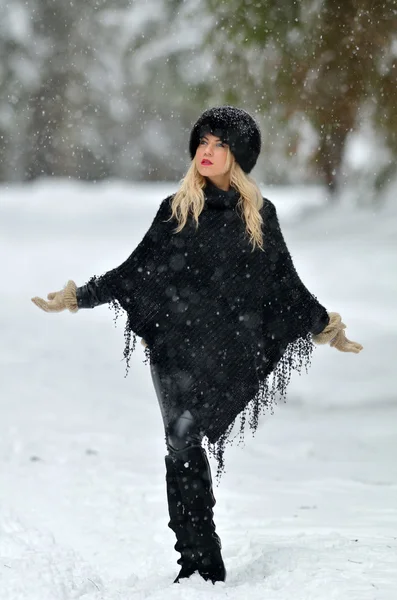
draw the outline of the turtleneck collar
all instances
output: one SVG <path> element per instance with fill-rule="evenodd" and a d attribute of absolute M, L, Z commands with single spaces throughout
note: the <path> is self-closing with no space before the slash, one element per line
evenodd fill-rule
<path fill-rule="evenodd" d="M 208 208 L 215 209 L 234 209 L 237 205 L 240 196 L 238 192 L 234 187 L 230 187 L 228 191 L 222 190 L 214 185 L 208 178 L 204 190 L 205 200 L 205 204 Z"/>

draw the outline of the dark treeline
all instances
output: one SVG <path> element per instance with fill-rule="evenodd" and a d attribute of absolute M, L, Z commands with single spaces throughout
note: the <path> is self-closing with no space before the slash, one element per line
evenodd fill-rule
<path fill-rule="evenodd" d="M 223 103 L 239 104 L 257 116 L 263 130 L 264 148 L 255 173 L 269 182 L 323 182 L 334 192 L 349 176 L 345 151 L 352 137 L 364 133 L 383 149 L 361 173 L 377 191 L 394 176 L 397 153 L 397 6 L 395 0 L 301 0 L 270 0 L 266 2 L 167 0 L 149 0 L 145 3 L 122 0 L 82 0 L 70 3 L 59 0 L 0 0 L 0 181 L 24 181 L 48 174 L 89 180 L 116 177 L 137 180 L 175 180 L 182 176 L 188 163 L 187 138 L 193 121 L 206 106 Z"/>

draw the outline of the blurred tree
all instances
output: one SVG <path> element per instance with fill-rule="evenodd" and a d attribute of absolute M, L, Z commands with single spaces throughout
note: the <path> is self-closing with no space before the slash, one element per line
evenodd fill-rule
<path fill-rule="evenodd" d="M 87 0 L 83 3 L 58 0 L 33 0 L 27 4 L 24 0 L 0 0 L 0 180 L 23 180 L 45 175 L 65 176 L 83 179 L 96 179 L 114 176 L 132 179 L 175 179 L 184 173 L 188 162 L 186 134 L 208 95 L 209 87 L 205 77 L 206 59 L 203 53 L 196 54 L 196 49 L 201 46 L 204 17 L 198 28 L 190 16 L 194 0 L 148 0 L 144 3 L 130 0 Z"/>
<path fill-rule="evenodd" d="M 377 132 L 381 132 L 393 158 L 376 171 L 375 186 L 381 190 L 391 178 L 397 154 L 396 67 L 396 9 L 393 0 L 343 0 L 269 0 L 265 3 L 236 0 L 148 0 L 144 3 L 132 0 L 90 0 L 66 3 L 61 0 L 0 0 L 0 180 L 33 179 L 41 175 L 60 175 L 85 179 L 120 177 L 132 179 L 176 179 L 183 175 L 189 161 L 187 139 L 193 122 L 204 108 L 217 103 L 232 102 L 253 110 L 261 121 L 265 150 L 257 164 L 262 176 L 271 181 L 324 179 L 332 191 L 341 180 L 346 139 L 369 118 Z"/>
<path fill-rule="evenodd" d="M 37 88 L 40 77 L 41 62 L 35 60 L 34 43 L 32 35 L 32 23 L 29 15 L 36 10 L 37 2 L 32 0 L 29 11 L 24 1 L 16 0 L 11 4 L 4 0 L 0 0 L 0 180 L 6 180 L 10 181 L 23 179 L 23 158 L 27 124 L 28 120 L 27 101 L 30 93 Z"/>
<path fill-rule="evenodd" d="M 107 34 L 117 39 L 119 62 L 124 83 L 122 96 L 128 101 L 129 115 L 122 129 L 117 130 L 118 139 L 116 144 L 119 149 L 118 172 L 128 172 L 136 179 L 149 179 L 158 180 L 177 179 L 183 175 L 189 162 L 187 136 L 193 122 L 201 111 L 204 101 L 209 97 L 210 83 L 206 78 L 207 64 L 211 51 L 202 49 L 203 32 L 208 28 L 210 19 L 203 14 L 199 27 L 191 18 L 197 3 L 192 0 L 148 0 L 143 11 L 141 3 L 135 2 L 123 11 L 123 16 L 112 19 L 117 35 L 108 28 Z"/>
<path fill-rule="evenodd" d="M 30 95 L 28 105 L 30 114 L 28 131 L 25 176 L 30 179 L 42 175 L 68 176 L 83 179 L 100 179 L 112 175 L 112 158 L 111 149 L 103 131 L 107 124 L 114 122 L 107 94 L 116 92 L 111 88 L 106 90 L 108 82 L 107 65 L 98 60 L 97 41 L 100 48 L 102 29 L 100 19 L 101 11 L 106 3 L 102 1 L 89 1 L 82 3 L 65 3 L 60 0 L 40 0 L 38 10 L 33 14 L 34 34 L 41 64 L 40 83 L 35 92 Z M 119 0 L 118 4 L 125 5 L 124 0 Z"/>
<path fill-rule="evenodd" d="M 101 94 L 94 94 L 90 79 L 95 63 L 95 50 L 90 42 L 98 33 L 95 16 L 100 2 L 88 2 L 77 6 L 73 3 L 63 3 L 58 0 L 34 0 L 28 3 L 17 0 L 11 4 L 5 0 L 0 0 L 0 49 L 1 53 L 0 76 L 0 179 L 5 181 L 31 179 L 41 175 L 52 175 L 85 178 L 98 178 L 109 174 L 107 147 L 100 139 L 100 119 L 95 119 L 98 112 L 103 119 L 109 118 Z"/>
<path fill-rule="evenodd" d="M 397 6 L 394 0 L 375 2 L 371 0 L 271 0 L 264 2 L 233 0 L 206 0 L 207 7 L 215 18 L 206 39 L 206 44 L 213 49 L 225 84 L 225 95 L 228 101 L 249 106 L 278 122 L 279 136 L 285 131 L 285 153 L 290 156 L 295 154 L 308 125 L 315 138 L 307 163 L 314 173 L 322 178 L 333 192 L 341 176 L 344 150 L 349 134 L 360 126 L 362 110 L 371 106 L 371 118 L 383 132 L 385 141 L 397 156 L 396 68 Z M 270 145 L 276 140 L 270 134 L 266 140 Z"/>

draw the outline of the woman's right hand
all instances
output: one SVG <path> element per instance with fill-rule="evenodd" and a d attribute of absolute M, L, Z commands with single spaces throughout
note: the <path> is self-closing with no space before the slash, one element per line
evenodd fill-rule
<path fill-rule="evenodd" d="M 34 297 L 30 299 L 37 307 L 46 312 L 61 312 L 67 309 L 71 312 L 77 312 L 78 309 L 76 295 L 76 283 L 70 279 L 64 289 L 56 292 L 52 292 L 47 295 L 47 301 L 39 297 Z"/>

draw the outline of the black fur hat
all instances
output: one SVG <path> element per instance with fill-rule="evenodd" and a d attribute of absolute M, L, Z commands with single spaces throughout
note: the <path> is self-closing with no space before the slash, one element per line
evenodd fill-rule
<path fill-rule="evenodd" d="M 193 127 L 190 136 L 189 149 L 192 160 L 193 159 L 200 141 L 201 137 L 207 133 L 210 133 L 220 138 L 224 142 L 228 144 L 237 162 L 246 173 L 249 173 L 255 165 L 261 149 L 261 133 L 258 125 L 251 115 L 242 109 L 230 106 L 213 107 L 205 111 L 199 118 Z"/>

